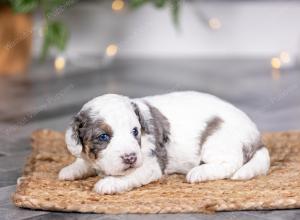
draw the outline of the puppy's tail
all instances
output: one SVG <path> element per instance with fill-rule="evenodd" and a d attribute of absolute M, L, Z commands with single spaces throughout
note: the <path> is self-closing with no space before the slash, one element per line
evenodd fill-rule
<path fill-rule="evenodd" d="M 268 150 L 266 147 L 263 147 L 258 150 L 255 153 L 251 159 L 238 170 L 234 173 L 231 179 L 236 180 L 247 180 L 259 175 L 266 175 L 269 169 L 270 165 L 270 158 Z"/>

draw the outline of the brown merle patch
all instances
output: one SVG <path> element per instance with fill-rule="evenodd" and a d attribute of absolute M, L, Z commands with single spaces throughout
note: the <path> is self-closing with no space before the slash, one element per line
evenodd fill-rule
<path fill-rule="evenodd" d="M 98 159 L 99 153 L 106 148 L 109 142 L 104 142 L 99 140 L 99 135 L 105 133 L 111 137 L 113 136 L 113 132 L 111 128 L 102 118 L 93 120 L 90 115 L 91 110 L 89 108 L 88 110 L 84 110 L 77 114 L 74 118 L 72 126 L 74 135 L 74 137 L 79 144 L 80 142 L 83 147 L 82 152 L 89 158 L 94 160 Z"/>

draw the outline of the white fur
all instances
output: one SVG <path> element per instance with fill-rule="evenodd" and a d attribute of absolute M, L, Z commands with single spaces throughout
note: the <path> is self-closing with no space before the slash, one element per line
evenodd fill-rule
<path fill-rule="evenodd" d="M 270 159 L 268 150 L 266 148 L 262 148 L 257 151 L 254 155 L 252 159 L 238 170 L 237 170 L 231 178 L 231 179 L 236 180 L 245 180 L 250 179 L 258 175 L 266 175 L 269 169 L 270 163 Z"/>
<path fill-rule="evenodd" d="M 71 154 L 75 156 L 76 157 L 80 157 L 82 150 L 82 146 L 78 143 L 77 142 L 72 136 L 72 134 L 73 132 L 71 127 L 69 127 L 66 131 L 65 136 L 65 140 L 67 144 L 67 147 Z"/>
<path fill-rule="evenodd" d="M 112 127 L 115 136 L 111 140 L 109 146 L 102 153 L 101 157 L 102 159 L 92 163 L 91 166 L 107 175 L 123 175 L 123 169 L 124 167 L 120 156 L 128 153 L 135 152 L 137 155 L 137 160 L 136 167 L 142 166 L 143 155 L 141 154 L 140 147 L 131 133 L 132 127 L 138 127 L 140 130 L 140 124 L 135 114 L 132 110 L 132 107 L 129 98 L 123 96 L 108 94 L 93 99 L 87 103 L 82 107 L 81 111 L 91 109 L 91 118 L 96 119 L 100 117 L 106 120 L 104 121 Z M 77 144 L 75 146 L 73 138 L 68 137 L 69 128 L 66 134 L 66 142 L 69 150 L 74 156 L 78 157 L 77 152 L 81 152 L 82 146 Z M 82 153 L 79 157 L 83 157 Z"/>
<path fill-rule="evenodd" d="M 123 192 L 159 179 L 163 174 L 155 157 L 151 156 L 151 152 L 155 149 L 153 142 L 153 136 L 149 135 L 142 136 L 142 144 L 141 148 L 130 132 L 134 126 L 142 129 L 131 105 L 131 101 L 135 102 L 147 120 L 151 117 L 145 101 L 159 110 L 168 120 L 170 124 L 170 130 L 169 141 L 165 147 L 167 149 L 168 161 L 165 171 L 166 174 L 178 173 L 187 174 L 187 181 L 191 183 L 203 181 L 228 178 L 242 180 L 250 179 L 258 175 L 265 175 L 269 169 L 270 161 L 268 150 L 264 148 L 257 151 L 248 163 L 243 164 L 243 145 L 253 144 L 260 138 L 260 134 L 256 126 L 247 115 L 232 105 L 212 95 L 196 92 L 177 92 L 169 94 L 133 99 L 124 96 L 109 94 L 95 98 L 83 106 L 82 110 L 92 109 L 91 117 L 95 119 L 101 117 L 112 127 L 114 135 L 106 149 L 101 152 L 101 158 L 94 163 L 83 156 L 81 152 L 82 146 L 72 139 L 72 129 L 68 129 L 66 135 L 66 141 L 68 148 L 73 155 L 81 159 L 77 159 L 75 163 L 61 170 L 59 179 L 71 180 L 84 177 L 90 174 L 92 167 L 108 176 L 96 183 L 94 190 L 99 193 L 108 194 Z M 213 117 L 219 117 L 224 121 L 218 130 L 207 138 L 199 155 L 201 133 L 206 129 L 207 121 Z M 135 169 L 125 172 L 120 156 L 121 154 L 135 152 L 138 158 Z M 206 164 L 199 165 L 200 160 Z"/>
<path fill-rule="evenodd" d="M 64 167 L 59 173 L 59 179 L 66 180 L 73 180 L 78 179 L 95 174 L 95 172 L 92 168 L 87 162 L 80 158 L 77 158 L 73 163 L 68 166 Z"/>
<path fill-rule="evenodd" d="M 157 180 L 161 178 L 162 174 L 161 170 L 157 162 L 155 157 L 147 157 L 144 161 L 142 166 L 138 168 L 133 172 L 127 175 L 123 176 L 112 176 L 106 177 L 103 179 L 97 182 L 94 187 L 94 191 L 95 191 L 101 194 L 110 194 L 123 192 L 140 186 L 145 185 L 153 181 Z"/>

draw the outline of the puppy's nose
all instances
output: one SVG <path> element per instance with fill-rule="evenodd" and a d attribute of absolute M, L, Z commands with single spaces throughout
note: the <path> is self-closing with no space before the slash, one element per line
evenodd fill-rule
<path fill-rule="evenodd" d="M 123 161 L 123 163 L 130 165 L 131 165 L 135 163 L 137 159 L 136 153 L 129 153 L 131 154 L 126 154 L 122 156 L 121 157 Z"/>

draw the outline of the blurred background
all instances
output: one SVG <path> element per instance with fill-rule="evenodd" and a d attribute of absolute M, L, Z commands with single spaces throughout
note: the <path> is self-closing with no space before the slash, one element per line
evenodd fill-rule
<path fill-rule="evenodd" d="M 126 0 L 83 1 L 75 0 L 18 0 L 10 1 L 0 0 L 0 119 L 1 145 L 0 156 L 7 158 L 1 167 L 15 168 L 14 174 L 6 173 L 8 181 L 14 182 L 19 169 L 18 164 L 11 165 L 6 161 L 19 161 L 6 156 L 11 154 L 18 155 L 21 162 L 30 149 L 28 142 L 30 134 L 34 129 L 49 128 L 64 131 L 72 115 L 79 111 L 82 105 L 93 97 L 108 93 L 119 93 L 133 97 L 137 97 L 181 90 L 194 90 L 211 93 L 231 102 L 246 112 L 258 125 L 262 131 L 294 130 L 300 128 L 300 2 L 291 0 L 244 0 Z"/>

